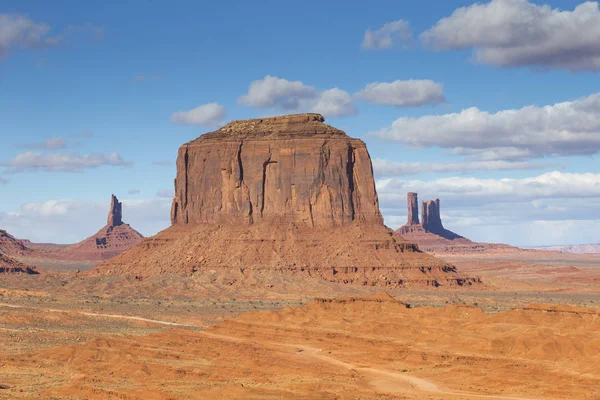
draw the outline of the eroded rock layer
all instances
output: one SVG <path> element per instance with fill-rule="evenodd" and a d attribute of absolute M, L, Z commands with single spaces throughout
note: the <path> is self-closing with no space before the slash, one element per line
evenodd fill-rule
<path fill-rule="evenodd" d="M 316 113 L 233 122 L 216 131 L 204 135 L 180 147 L 177 163 L 176 191 L 171 214 L 172 226 L 121 255 L 97 267 L 94 274 L 134 274 L 141 277 L 157 274 L 194 274 L 210 282 L 224 282 L 223 275 L 230 284 L 248 281 L 268 282 L 273 276 L 282 274 L 321 279 L 346 284 L 386 286 L 426 286 L 478 284 L 478 279 L 462 276 L 452 265 L 420 252 L 416 245 L 408 242 L 385 226 L 379 209 L 370 157 L 364 143 L 324 123 L 324 118 Z"/>
<path fill-rule="evenodd" d="M 296 115 L 245 121 L 235 121 L 215 132 L 206 134 L 180 148 L 177 163 L 176 193 L 172 211 L 172 224 L 218 223 L 249 224 L 278 217 L 292 222 L 313 227 L 337 227 L 356 221 L 382 224 L 382 217 L 379 211 L 370 158 L 365 145 L 361 140 L 350 138 L 343 132 L 323 123 L 323 117 L 317 114 Z"/>
<path fill-rule="evenodd" d="M 13 258 L 8 256 L 0 251 L 0 273 L 18 273 L 37 274 L 39 273 L 37 269 L 29 266 Z"/>
<path fill-rule="evenodd" d="M 6 231 L 4 230 L 0 230 L 0 253 L 4 253 L 5 255 L 13 257 L 17 257 L 26 256 L 32 253 L 32 250 L 28 247 L 26 245 L 25 241 L 17 239 Z"/>

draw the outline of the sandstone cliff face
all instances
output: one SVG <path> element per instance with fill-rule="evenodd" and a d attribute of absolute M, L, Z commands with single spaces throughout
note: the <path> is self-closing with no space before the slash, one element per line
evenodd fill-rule
<path fill-rule="evenodd" d="M 122 217 L 122 203 L 118 201 L 118 198 L 113 194 L 111 197 L 111 203 L 109 212 L 107 220 L 107 226 L 118 226 L 123 224 Z"/>
<path fill-rule="evenodd" d="M 418 208 L 418 193 L 409 192 L 407 195 L 408 203 L 408 216 L 407 225 L 411 226 L 412 225 L 419 225 Z"/>
<path fill-rule="evenodd" d="M 5 255 L 13 257 L 26 256 L 32 252 L 31 249 L 26 246 L 23 240 L 17 239 L 10 234 L 4 230 L 0 230 L 0 253 L 4 253 Z"/>
<path fill-rule="evenodd" d="M 354 221 L 381 224 L 383 220 L 379 211 L 370 158 L 365 145 L 361 140 L 350 138 L 343 132 L 323 123 L 323 117 L 316 113 L 244 121 L 235 121 L 215 132 L 206 134 L 180 148 L 177 163 L 178 173 L 175 182 L 176 193 L 172 209 L 172 224 L 218 223 L 251 224 L 264 220 L 278 219 L 314 227 L 330 227 L 343 226 Z"/>
<path fill-rule="evenodd" d="M 21 273 L 36 274 L 38 273 L 36 269 L 29 266 L 17 259 L 30 255 L 32 251 L 24 245 L 23 241 L 17 239 L 4 230 L 0 230 L 0 273 Z"/>
<path fill-rule="evenodd" d="M 423 227 L 427 230 L 435 233 L 437 232 L 442 233 L 444 230 L 441 219 L 440 212 L 440 203 L 438 198 L 434 200 L 430 200 L 422 202 L 422 216 L 421 218 Z"/>
<path fill-rule="evenodd" d="M 31 267 L 13 258 L 8 256 L 0 251 L 0 274 L 7 273 L 18 273 L 35 274 L 39 274 L 39 271 L 35 267 Z"/>

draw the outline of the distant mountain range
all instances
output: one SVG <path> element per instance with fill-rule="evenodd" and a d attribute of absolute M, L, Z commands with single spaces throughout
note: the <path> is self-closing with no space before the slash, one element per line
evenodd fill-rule
<path fill-rule="evenodd" d="M 587 254 L 585 253 L 593 254 L 600 253 L 600 244 L 584 244 L 580 245 L 574 245 L 554 246 L 534 247 L 534 249 L 542 250 L 555 251 L 567 253 L 582 254 Z"/>

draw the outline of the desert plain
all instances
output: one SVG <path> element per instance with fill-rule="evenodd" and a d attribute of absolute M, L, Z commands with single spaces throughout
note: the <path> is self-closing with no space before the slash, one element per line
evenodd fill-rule
<path fill-rule="evenodd" d="M 598 290 L 599 261 L 591 257 L 574 260 L 546 259 L 535 261 L 509 258 L 457 262 L 464 269 L 480 275 L 485 285 L 478 289 L 393 289 L 367 288 L 319 282 L 311 286 L 278 279 L 266 287 L 249 287 L 242 283 L 226 287 L 210 287 L 192 277 L 162 276 L 141 281 L 114 277 L 81 278 L 82 272 L 57 272 L 34 275 L 5 275 L 1 277 L 0 302 L 0 397 L 8 399 L 131 399 L 276 398 L 489 399 L 594 399 L 600 397 L 600 294 Z M 168 286 L 171 295 L 159 289 Z"/>

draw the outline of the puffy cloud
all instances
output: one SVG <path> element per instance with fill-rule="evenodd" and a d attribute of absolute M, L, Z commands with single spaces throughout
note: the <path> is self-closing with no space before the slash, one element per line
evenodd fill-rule
<path fill-rule="evenodd" d="M 226 117 L 226 110 L 224 106 L 214 102 L 199 106 L 189 111 L 179 111 L 174 113 L 171 117 L 171 122 L 175 124 L 190 125 L 196 125 L 212 127 L 217 126 Z"/>
<path fill-rule="evenodd" d="M 22 147 L 39 149 L 52 150 L 63 149 L 67 147 L 67 143 L 66 140 L 60 137 L 53 137 L 39 143 L 32 143 L 23 145 Z"/>
<path fill-rule="evenodd" d="M 174 190 L 170 189 L 163 189 L 157 191 L 156 196 L 160 198 L 170 198 L 172 199 L 175 195 L 175 194 Z"/>
<path fill-rule="evenodd" d="M 381 82 L 368 83 L 365 88 L 356 94 L 357 98 L 364 100 L 370 103 L 393 105 L 399 107 L 408 107 L 421 106 L 427 104 L 436 104 L 444 102 L 443 85 L 430 80 L 407 80 L 405 81 L 397 80 L 389 83 Z"/>
<path fill-rule="evenodd" d="M 17 155 L 14 159 L 8 162 L 0 162 L 0 167 L 6 167 L 8 173 L 18 173 L 35 171 L 56 172 L 81 172 L 87 169 L 97 168 L 103 166 L 129 166 L 134 163 L 126 161 L 117 153 L 99 153 L 83 154 L 75 152 L 70 153 L 46 154 L 35 152 L 26 152 Z"/>
<path fill-rule="evenodd" d="M 398 45 L 405 46 L 411 43 L 412 35 L 410 26 L 408 22 L 403 20 L 398 20 L 384 24 L 381 28 L 374 30 L 368 29 L 365 33 L 361 47 L 368 50 L 377 49 L 388 49 Z"/>
<path fill-rule="evenodd" d="M 483 161 L 461 162 L 435 162 L 431 163 L 413 162 L 393 162 L 386 160 L 377 158 L 372 161 L 375 177 L 404 176 L 431 172 L 442 173 L 454 173 L 459 172 L 463 173 L 479 171 L 523 170 L 529 170 L 546 168 L 549 165 L 519 161 Z"/>
<path fill-rule="evenodd" d="M 314 87 L 308 86 L 300 81 L 291 81 L 273 76 L 267 75 L 264 79 L 254 81 L 250 84 L 249 89 L 247 94 L 242 96 L 237 100 L 239 104 L 260 108 L 277 107 L 286 110 L 296 110 L 303 106 L 306 100 L 310 101 L 318 98 L 318 92 Z"/>
<path fill-rule="evenodd" d="M 35 242 L 46 242 L 75 243 L 80 241 L 93 234 L 106 224 L 106 218 L 109 208 L 109 201 L 65 200 L 50 200 L 43 202 L 25 203 L 15 212 L 0 212 L 0 226 L 15 236 L 20 238 L 29 239 Z M 157 198 L 136 200 L 126 199 L 122 200 L 124 220 L 137 230 L 146 236 L 150 236 L 170 226 L 170 200 Z"/>
<path fill-rule="evenodd" d="M 310 111 L 320 113 L 326 116 L 337 117 L 352 115 L 356 113 L 353 99 L 347 92 L 338 88 L 334 88 L 320 92 L 315 88 L 300 81 L 289 81 L 285 79 L 267 75 L 264 79 L 253 81 L 249 87 L 248 93 L 238 99 L 238 104 L 259 108 L 272 108 L 289 112 L 306 112 Z"/>
<path fill-rule="evenodd" d="M 137 189 L 130 189 L 129 191 L 128 189 L 128 194 L 131 195 L 137 195 L 141 193 L 141 190 Z"/>
<path fill-rule="evenodd" d="M 317 103 L 313 107 L 312 111 L 328 116 L 337 117 L 347 116 L 356 114 L 356 110 L 353 99 L 347 92 L 337 88 L 326 90 L 320 93 Z"/>
<path fill-rule="evenodd" d="M 600 152 L 600 92 L 585 98 L 544 107 L 530 106 L 515 110 L 504 110 L 492 114 L 474 107 L 452 114 L 428 116 L 416 118 L 402 117 L 393 122 L 391 127 L 369 134 L 382 139 L 393 140 L 417 147 L 433 147 L 452 148 L 455 153 L 468 154 L 477 158 L 480 152 L 485 159 L 496 159 L 500 158 L 521 159 L 536 157 L 566 155 L 590 155 Z"/>
<path fill-rule="evenodd" d="M 505 202 L 528 201 L 550 198 L 600 198 L 600 173 L 570 173 L 554 171 L 537 176 L 519 179 L 506 178 L 502 179 L 485 179 L 470 177 L 456 177 L 440 178 L 432 181 L 410 180 L 403 180 L 395 178 L 377 180 L 377 188 L 380 198 L 394 201 L 405 198 L 407 192 L 415 192 L 463 204 L 479 204 L 491 202 Z"/>
<path fill-rule="evenodd" d="M 536 66 L 557 69 L 580 70 L 600 70 L 600 13 L 598 1 L 590 1 L 579 4 L 571 11 L 562 11 L 546 5 L 537 5 L 525 0 L 494 0 L 485 4 L 476 4 L 455 10 L 450 16 L 442 19 L 433 27 L 421 34 L 420 38 L 435 49 L 444 50 L 474 49 L 474 57 L 479 62 L 504 67 L 527 66 Z"/>
<path fill-rule="evenodd" d="M 26 17 L 18 15 L 8 14 L 0 14 L 0 58 L 7 55 L 13 48 L 44 48 L 58 44 L 60 40 L 58 38 L 48 37 L 50 30 L 50 26 L 43 23 L 37 23 Z"/>

